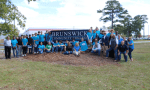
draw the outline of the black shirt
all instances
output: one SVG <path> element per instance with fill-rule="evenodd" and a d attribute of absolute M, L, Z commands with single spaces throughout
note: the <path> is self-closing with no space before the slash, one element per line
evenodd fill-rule
<path fill-rule="evenodd" d="M 17 39 L 18 43 L 18 45 L 22 45 L 22 39 Z"/>
<path fill-rule="evenodd" d="M 28 45 L 31 45 L 29 44 L 33 45 L 33 39 L 32 38 L 28 38 Z"/>
<path fill-rule="evenodd" d="M 72 46 L 68 46 L 66 47 L 66 51 L 73 51 L 73 46 L 71 45 Z"/>
<path fill-rule="evenodd" d="M 118 49 L 120 52 L 124 52 L 124 51 L 128 50 L 127 44 L 126 46 L 125 44 L 123 45 L 120 44 L 118 47 Z"/>

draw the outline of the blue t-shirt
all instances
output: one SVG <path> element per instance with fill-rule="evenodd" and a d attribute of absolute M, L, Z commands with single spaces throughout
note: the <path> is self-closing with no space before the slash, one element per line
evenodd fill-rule
<path fill-rule="evenodd" d="M 87 33 L 88 39 L 91 39 L 92 37 L 92 33 L 88 32 Z"/>
<path fill-rule="evenodd" d="M 60 45 L 64 45 L 63 43 L 59 44 L 61 43 L 57 43 Z M 63 46 L 59 46 L 61 47 Z"/>
<path fill-rule="evenodd" d="M 134 43 L 133 40 L 131 40 L 127 43 L 132 44 L 133 44 L 133 45 L 129 45 L 129 48 L 134 49 Z"/>
<path fill-rule="evenodd" d="M 24 38 L 22 40 L 23 45 L 26 46 L 27 46 L 28 39 Z"/>
<path fill-rule="evenodd" d="M 103 34 L 99 34 L 99 38 L 101 38 L 101 40 L 104 35 Z"/>
<path fill-rule="evenodd" d="M 78 46 L 74 46 L 74 48 L 77 52 L 78 50 L 79 52 L 80 46 L 76 47 Z"/>
<path fill-rule="evenodd" d="M 43 50 L 44 48 L 45 50 L 45 46 L 43 45 L 39 45 L 38 48 Z"/>
<path fill-rule="evenodd" d="M 11 40 L 12 46 L 12 47 L 16 47 L 16 45 L 18 42 L 16 39 L 12 40 L 14 39 Z"/>
<path fill-rule="evenodd" d="M 55 43 L 52 45 L 56 46 L 60 44 L 59 43 Z"/>
<path fill-rule="evenodd" d="M 75 41 L 71 43 L 73 44 L 71 45 L 75 46 L 76 43 L 78 43 L 78 41 Z"/>
<path fill-rule="evenodd" d="M 100 32 L 101 31 L 96 31 L 96 33 L 99 37 Z"/>
<path fill-rule="evenodd" d="M 44 37 L 46 36 L 42 35 L 39 35 L 39 40 L 40 42 L 44 42 Z"/>
<path fill-rule="evenodd" d="M 96 37 L 96 33 L 92 33 L 92 34 L 93 37 L 91 38 L 95 39 Z"/>
<path fill-rule="evenodd" d="M 47 41 L 48 35 L 48 33 L 46 33 L 45 36 L 45 41 Z"/>
<path fill-rule="evenodd" d="M 107 36 L 110 37 L 111 33 L 108 33 Z M 113 33 L 114 35 L 116 34 L 114 33 Z"/>
<path fill-rule="evenodd" d="M 122 42 L 123 40 L 121 37 L 119 41 L 118 39 L 118 44 L 121 44 L 121 40 Z"/>
<path fill-rule="evenodd" d="M 86 41 L 84 41 L 80 43 L 81 51 L 86 51 L 88 48 Z"/>
<path fill-rule="evenodd" d="M 34 36 L 34 40 L 38 40 L 38 41 L 34 41 L 36 42 L 34 43 L 38 45 L 39 43 L 39 37 L 38 36 Z"/>

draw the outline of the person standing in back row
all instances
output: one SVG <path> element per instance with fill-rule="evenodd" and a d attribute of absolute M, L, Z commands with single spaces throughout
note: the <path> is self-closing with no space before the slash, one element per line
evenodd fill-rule
<path fill-rule="evenodd" d="M 25 35 L 23 39 L 22 39 L 23 51 L 23 55 L 21 56 L 26 56 L 26 52 L 28 43 L 28 40 Z"/>
<path fill-rule="evenodd" d="M 18 52 L 17 45 L 18 47 L 18 42 L 15 38 L 15 37 L 14 35 L 12 41 L 11 39 L 13 53 L 14 57 L 18 57 Z"/>
<path fill-rule="evenodd" d="M 37 33 L 35 33 L 34 40 L 34 54 L 38 53 L 39 49 L 38 51 L 39 40 L 39 36 L 38 38 Z"/>
<path fill-rule="evenodd" d="M 105 30 L 104 32 L 104 36 L 102 38 L 102 47 L 103 55 L 106 55 L 106 50 L 108 49 L 109 43 L 109 37 L 107 36 Z"/>
<path fill-rule="evenodd" d="M 134 43 L 132 39 L 131 38 L 130 36 L 128 40 L 129 49 L 129 53 L 128 54 L 131 61 L 133 61 L 132 54 L 133 49 L 134 51 Z"/>
<path fill-rule="evenodd" d="M 29 54 L 32 54 L 33 53 L 32 49 L 33 51 L 32 47 L 33 49 L 33 38 L 32 40 L 31 35 L 29 35 L 28 42 Z"/>
<path fill-rule="evenodd" d="M 18 40 L 17 38 L 18 44 L 18 56 L 22 56 L 22 40 L 21 35 Z"/>
<path fill-rule="evenodd" d="M 5 58 L 7 59 L 11 59 L 11 41 L 9 35 L 5 41 L 4 42 L 5 49 L 4 47 L 5 51 Z"/>
<path fill-rule="evenodd" d="M 115 56 L 115 61 L 117 61 L 118 57 L 117 52 L 118 42 L 117 37 L 116 39 L 114 33 L 112 38 L 113 39 L 111 39 L 109 44 L 110 46 L 110 47 L 106 52 L 106 58 L 108 58 L 109 52 L 109 51 L 114 50 Z"/>

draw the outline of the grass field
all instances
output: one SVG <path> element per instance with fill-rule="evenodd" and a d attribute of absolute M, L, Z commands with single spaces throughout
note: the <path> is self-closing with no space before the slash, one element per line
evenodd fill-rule
<path fill-rule="evenodd" d="M 135 49 L 133 55 L 134 61 L 125 63 L 123 58 L 122 57 L 122 61 L 119 66 L 113 65 L 106 65 L 98 67 L 94 66 L 89 67 L 81 66 L 67 66 L 52 64 L 44 62 L 34 62 L 27 60 L 23 60 L 17 59 L 7 60 L 1 59 L 0 62 L 0 89 L 11 90 L 23 90 L 21 89 L 30 90 L 106 90 L 110 89 L 115 90 L 150 90 L 150 43 L 146 43 L 142 44 L 135 44 Z"/>

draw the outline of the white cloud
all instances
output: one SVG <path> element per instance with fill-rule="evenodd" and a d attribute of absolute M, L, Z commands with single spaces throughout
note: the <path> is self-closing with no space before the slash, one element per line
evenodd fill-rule
<path fill-rule="evenodd" d="M 52 2 L 59 1 L 61 0 L 39 0 L 42 2 Z"/>
<path fill-rule="evenodd" d="M 25 3 L 27 6 L 38 9 L 39 8 L 38 4 L 39 5 L 37 1 L 34 1 L 28 2 L 28 0 L 24 0 L 23 3 Z"/>
<path fill-rule="evenodd" d="M 61 4 L 64 6 L 62 7 L 57 8 L 57 13 L 56 15 L 48 14 L 41 14 L 30 9 L 22 7 L 19 7 L 21 12 L 27 17 L 27 19 L 26 28 L 33 27 L 39 27 L 48 28 L 46 27 L 53 28 L 73 28 L 73 26 L 76 28 L 85 29 L 91 27 L 91 25 L 94 29 L 96 26 L 101 27 L 104 25 L 107 27 L 111 25 L 111 22 L 105 23 L 99 21 L 99 19 L 101 16 L 101 14 L 97 13 L 98 8 L 99 9 L 103 9 L 105 6 L 105 2 L 108 0 L 62 0 Z M 147 14 L 150 19 L 150 14 L 147 10 L 149 7 L 150 9 L 150 4 L 147 4 L 142 1 L 136 1 L 136 2 L 132 0 L 119 0 L 119 1 L 123 6 L 124 8 L 128 10 L 132 17 L 139 14 Z M 43 0 L 40 2 L 51 2 L 56 1 L 58 0 Z M 37 6 L 38 8 L 38 3 Z M 129 2 L 129 6 L 128 4 Z M 150 23 L 150 20 L 149 21 Z M 146 30 L 147 32 L 147 29 Z"/>

